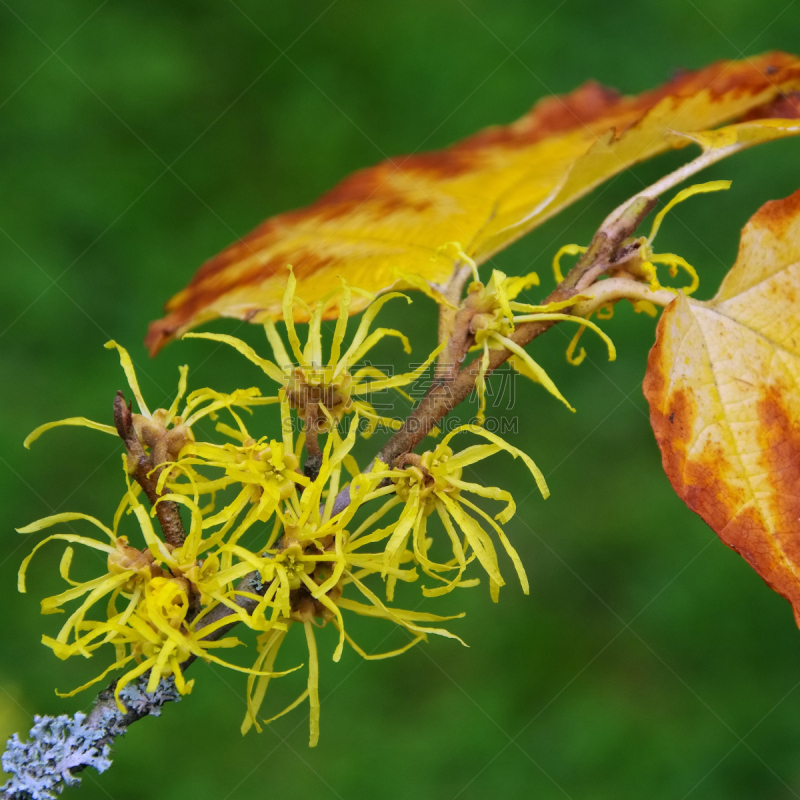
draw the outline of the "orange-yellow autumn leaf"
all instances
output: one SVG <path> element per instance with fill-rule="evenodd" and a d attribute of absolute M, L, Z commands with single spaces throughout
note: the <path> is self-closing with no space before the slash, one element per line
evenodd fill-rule
<path fill-rule="evenodd" d="M 712 527 L 725 543 L 740 553 L 769 585 L 791 602 L 800 625 L 800 191 L 787 198 L 765 204 L 744 227 L 737 261 L 712 300 L 700 303 L 680 295 L 667 307 L 659 323 L 656 343 L 650 356 L 644 387 L 651 411 L 651 420 L 669 479 L 680 497 Z"/>
<path fill-rule="evenodd" d="M 357 288 L 377 292 L 402 285 L 403 272 L 423 277 L 434 284 L 446 281 L 463 254 L 480 263 L 621 170 L 670 148 L 689 144 L 681 135 L 702 132 L 731 120 L 797 114 L 793 93 L 800 89 L 800 59 L 780 52 L 738 62 L 719 62 L 697 72 L 683 74 L 658 89 L 628 98 L 591 81 L 566 96 L 544 98 L 516 123 L 489 128 L 445 150 L 391 159 L 354 174 L 307 208 L 273 217 L 202 266 L 189 285 L 167 303 L 167 317 L 152 324 L 146 341 L 152 352 L 192 327 L 220 315 L 256 321 L 280 318 L 287 264 L 293 264 L 298 281 L 298 296 L 311 305 L 339 285 L 339 275 Z M 353 299 L 352 313 L 363 309 L 366 298 Z"/>

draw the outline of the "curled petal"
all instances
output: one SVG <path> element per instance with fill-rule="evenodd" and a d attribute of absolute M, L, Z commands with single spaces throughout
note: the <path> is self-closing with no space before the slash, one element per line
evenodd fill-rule
<path fill-rule="evenodd" d="M 56 427 L 65 426 L 76 426 L 85 427 L 118 436 L 116 429 L 112 426 L 95 422 L 84 417 L 72 417 L 44 424 L 38 427 L 27 436 L 23 443 L 24 448 L 29 449 L 31 444 L 45 432 Z"/>

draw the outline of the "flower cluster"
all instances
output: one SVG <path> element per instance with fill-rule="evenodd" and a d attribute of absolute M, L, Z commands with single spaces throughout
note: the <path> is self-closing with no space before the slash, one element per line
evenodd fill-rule
<path fill-rule="evenodd" d="M 522 462 L 545 498 L 548 493 L 543 474 L 527 455 L 478 425 L 460 426 L 427 452 L 404 454 L 388 464 L 376 461 L 360 471 L 353 454 L 362 418 L 381 419 L 366 398 L 374 391 L 399 388 L 413 380 L 422 370 L 391 376 L 357 365 L 368 350 L 384 336 L 406 337 L 390 328 L 369 329 L 382 305 L 397 294 L 386 295 L 369 305 L 346 350 L 345 340 L 351 293 L 347 285 L 306 313 L 310 320 L 307 344 L 302 347 L 295 328 L 294 278 L 290 273 L 284 303 L 284 316 L 293 362 L 272 322 L 264 326 L 275 360 L 262 359 L 243 341 L 219 334 L 195 334 L 234 346 L 279 386 L 274 396 L 253 388 L 227 394 L 204 388 L 187 394 L 188 370 L 181 367 L 177 397 L 168 409 L 148 410 L 129 353 L 114 343 L 139 411 L 135 412 L 117 397 L 113 427 L 77 416 L 41 426 L 26 439 L 26 446 L 54 426 L 80 425 L 121 437 L 125 444 L 123 495 L 110 526 L 81 513 L 56 514 L 19 530 L 26 535 L 61 526 L 36 545 L 19 570 L 19 589 L 24 592 L 31 559 L 48 541 L 66 542 L 59 572 L 69 588 L 41 601 L 45 615 L 73 608 L 59 632 L 42 640 L 61 659 L 114 650 L 109 664 L 74 694 L 117 672 L 116 701 L 124 709 L 124 688 L 141 676 L 150 692 L 169 677 L 181 695 L 190 692 L 194 681 L 185 679 L 184 670 L 197 657 L 247 674 L 248 705 L 241 732 L 269 722 L 308 700 L 312 746 L 319 739 L 319 660 L 315 629 L 330 624 L 339 632 L 332 659 L 338 660 L 347 644 L 367 660 L 398 655 L 433 634 L 461 640 L 440 624 L 452 618 L 393 606 L 397 582 L 420 583 L 424 599 L 480 583 L 468 570 L 475 560 L 488 578 L 489 594 L 496 601 L 502 586 L 501 553 L 507 554 L 526 593 L 529 584 L 521 560 L 502 527 L 515 515 L 515 503 L 507 490 L 480 485 L 470 475 L 476 463 L 504 451 Z M 495 271 L 487 287 L 474 283 L 466 302 L 475 305 L 475 346 L 484 350 L 504 344 L 513 325 L 534 315 L 560 319 L 557 309 L 524 305 L 513 300 L 531 278 L 510 279 Z M 271 681 L 301 667 L 276 667 L 282 643 L 293 629 L 302 629 L 308 652 L 306 688 L 281 711 L 265 719 L 262 711 Z M 401 628 L 408 640 L 388 653 L 368 653 L 357 644 L 345 619 L 352 615 L 383 619 Z M 98 576 L 80 582 L 72 577 L 75 544 L 99 554 L 105 565 Z M 281 427 L 280 440 L 254 434 L 253 409 L 262 405 L 278 406 Z M 216 653 L 243 644 L 228 632 L 237 622 L 252 633 L 255 655 L 242 665 Z M 327 359 L 323 359 L 321 319 L 338 303 L 338 318 Z M 479 441 L 456 451 L 453 439 L 471 435 Z M 93 525 L 98 537 L 73 532 L 76 525 Z M 503 503 L 493 516 L 482 507 L 486 500 Z M 306 428 L 295 437 L 292 418 L 303 419 Z M 420 369 L 426 368 L 442 349 L 437 348 Z M 213 434 L 200 429 L 214 422 Z M 313 434 L 317 454 L 308 447 Z"/>

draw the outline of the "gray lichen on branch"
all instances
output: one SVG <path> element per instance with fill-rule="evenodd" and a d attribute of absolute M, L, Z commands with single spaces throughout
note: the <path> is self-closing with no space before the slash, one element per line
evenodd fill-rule
<path fill-rule="evenodd" d="M 81 781 L 75 774 L 90 766 L 102 773 L 111 766 L 110 750 L 115 740 L 126 732 L 131 724 L 148 716 L 160 716 L 162 705 L 182 699 L 172 677 L 162 679 L 154 693 L 144 691 L 150 677 L 147 673 L 121 689 L 120 697 L 127 709 L 125 713 L 118 708 L 114 694 L 116 681 L 100 692 L 88 714 L 35 717 L 28 741 L 22 742 L 15 733 L 8 741 L 6 750 L 2 757 L 2 770 L 12 776 L 0 789 L 2 800 L 52 800 L 67 786 L 75 785 Z M 233 614 L 227 606 L 219 605 L 197 622 L 198 629 L 209 627 Z M 257 572 L 244 577 L 237 588 L 247 594 L 262 594 L 265 588 Z M 225 636 L 239 621 L 234 617 L 229 625 L 215 626 L 205 639 L 218 640 Z M 252 598 L 239 595 L 236 602 L 249 614 L 256 605 Z M 194 660 L 193 656 L 181 665 L 186 669 Z"/>
<path fill-rule="evenodd" d="M 102 691 L 88 716 L 79 712 L 72 716 L 36 716 L 27 741 L 22 742 L 15 733 L 8 742 L 6 751 L 2 756 L 2 770 L 12 777 L 0 788 L 3 800 L 54 800 L 66 786 L 78 785 L 80 778 L 75 774 L 90 766 L 102 773 L 111 766 L 110 749 L 116 738 L 124 734 L 130 724 L 146 716 L 159 716 L 164 703 L 180 701 L 181 695 L 176 691 L 173 678 L 163 679 L 152 695 L 144 691 L 148 676 L 144 676 L 123 688 L 120 694 L 127 707 L 127 713 L 120 712 L 114 698 L 114 684 Z"/>

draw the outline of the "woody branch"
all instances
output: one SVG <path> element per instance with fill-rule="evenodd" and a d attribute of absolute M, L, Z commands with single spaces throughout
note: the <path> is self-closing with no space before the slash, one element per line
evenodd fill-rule
<path fill-rule="evenodd" d="M 459 368 L 472 344 L 469 328 L 470 315 L 459 302 L 471 269 L 459 264 L 444 291 L 450 305 L 442 309 L 439 328 L 440 340 L 447 342 L 434 382 L 427 394 L 376 457 L 387 464 L 413 450 L 442 418 L 471 394 L 476 382 L 478 360 Z M 153 695 L 143 691 L 149 677 L 146 673 L 127 689 L 129 712 L 124 714 L 118 710 L 114 696 L 116 680 L 100 693 L 86 717 L 65 718 L 80 729 L 79 744 L 84 760 L 71 765 L 70 772 L 77 772 L 106 757 L 115 738 L 125 733 L 130 724 L 149 715 L 159 715 L 162 704 L 180 699 L 170 678 L 162 680 Z M 653 193 L 637 197 L 610 215 L 597 232 L 585 254 L 544 302 L 549 303 L 577 298 L 610 269 L 619 267 L 638 251 L 639 243 L 627 241 L 657 202 Z M 114 422 L 129 454 L 131 473 L 154 506 L 167 543 L 178 547 L 186 538 L 177 503 L 160 499 L 157 489 L 159 467 L 167 459 L 157 444 L 148 443 L 151 452 L 147 453 L 134 428 L 131 411 L 120 391 L 114 401 Z M 224 637 L 239 621 L 234 608 L 219 604 L 196 622 L 196 629 L 211 628 L 204 640 L 212 641 Z M 235 605 L 249 614 L 257 607 L 255 598 L 267 590 L 257 571 L 244 576 L 237 586 Z M 523 347 L 553 326 L 555 321 L 520 323 L 510 338 Z M 509 349 L 491 350 L 488 373 L 495 370 L 511 356 Z M 349 492 L 346 487 L 337 499 L 334 514 L 349 503 Z M 27 800 L 27 795 L 4 794 L 5 800 Z M 180 666 L 184 670 L 195 660 L 193 655 Z M 314 462 L 314 440 L 307 453 Z M 86 751 L 86 741 L 92 746 Z"/>

